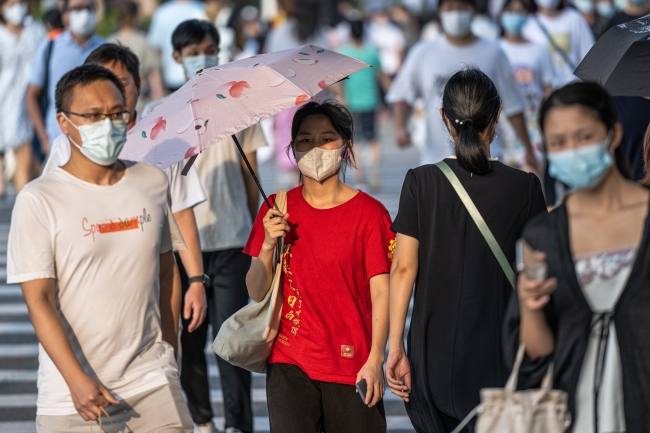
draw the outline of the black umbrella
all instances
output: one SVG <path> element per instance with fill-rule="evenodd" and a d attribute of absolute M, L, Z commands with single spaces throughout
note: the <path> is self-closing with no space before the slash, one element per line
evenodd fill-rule
<path fill-rule="evenodd" d="M 636 20 L 613 27 L 601 37 L 588 53 L 575 71 L 575 75 L 584 81 L 595 82 L 599 83 L 615 96 L 650 96 L 650 14 Z"/>

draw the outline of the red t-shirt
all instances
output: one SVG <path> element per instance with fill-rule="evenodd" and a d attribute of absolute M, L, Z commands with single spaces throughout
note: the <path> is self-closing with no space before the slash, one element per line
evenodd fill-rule
<path fill-rule="evenodd" d="M 297 365 L 313 380 L 354 385 L 358 372 L 367 360 L 370 351 L 372 332 L 372 311 L 369 279 L 376 275 L 389 272 L 395 243 L 395 234 L 390 230 L 391 220 L 389 213 L 381 203 L 361 191 L 346 203 L 330 209 L 315 209 L 304 200 L 301 186 L 288 192 L 287 209 L 291 229 L 286 237 L 283 258 L 283 307 L 281 324 L 269 363 L 285 363 Z M 263 219 L 269 209 L 263 204 L 255 222 L 244 252 L 254 257 L 258 256 L 265 238 Z"/>

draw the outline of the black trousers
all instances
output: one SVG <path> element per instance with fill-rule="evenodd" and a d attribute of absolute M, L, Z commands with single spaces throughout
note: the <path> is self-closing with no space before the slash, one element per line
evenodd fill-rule
<path fill-rule="evenodd" d="M 190 322 L 182 318 L 181 346 L 182 350 L 180 372 L 181 386 L 186 395 L 193 422 L 200 425 L 211 421 L 213 414 L 210 398 L 210 390 L 205 350 L 208 331 L 208 325 L 211 324 L 215 336 L 225 320 L 237 311 L 247 305 L 249 299 L 245 279 L 252 259 L 238 248 L 219 251 L 203 253 L 204 272 L 211 278 L 211 287 L 206 288 L 208 304 L 208 317 L 200 327 L 190 334 L 186 330 Z M 251 396 L 251 374 L 246 370 L 234 366 L 215 355 L 218 364 L 224 401 L 225 427 L 235 427 L 247 433 L 253 432 L 253 420 Z M 188 286 L 186 273 L 177 257 L 184 291 Z"/>
<path fill-rule="evenodd" d="M 356 392 L 355 386 L 317 381 L 311 380 L 298 366 L 274 363 L 268 365 L 266 388 L 271 433 L 385 433 L 387 428 L 383 400 L 373 407 L 369 409 Z"/>

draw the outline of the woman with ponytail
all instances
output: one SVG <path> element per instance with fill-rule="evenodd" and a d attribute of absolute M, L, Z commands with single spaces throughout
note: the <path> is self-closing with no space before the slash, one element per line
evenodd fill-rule
<path fill-rule="evenodd" d="M 404 182 L 397 216 L 391 228 L 398 235 L 390 276 L 390 332 L 386 373 L 391 391 L 405 400 L 409 416 L 418 433 L 443 433 L 452 431 L 479 402 L 479 390 L 486 387 L 504 387 L 510 369 L 503 361 L 501 331 L 505 310 L 514 289 L 491 249 L 450 182 L 438 165 L 425 165 L 409 171 Z M 493 82 L 478 69 L 467 69 L 455 73 L 446 84 L 440 111 L 454 144 L 454 154 L 443 161 L 463 185 L 510 264 L 515 261 L 515 244 L 527 222 L 546 210 L 540 182 L 535 175 L 511 168 L 490 157 L 490 144 L 494 139 L 501 109 L 501 101 Z M 407 354 L 404 345 L 404 328 L 414 283 L 415 291 Z"/>

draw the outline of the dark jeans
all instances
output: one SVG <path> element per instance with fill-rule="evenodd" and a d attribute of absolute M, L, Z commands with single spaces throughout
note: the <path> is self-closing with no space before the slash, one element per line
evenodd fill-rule
<path fill-rule="evenodd" d="M 271 433 L 385 433 L 387 428 L 383 400 L 371 409 L 367 407 L 356 392 L 355 386 L 311 380 L 297 365 L 275 363 L 268 365 L 266 384 L 267 400 Z"/>
<path fill-rule="evenodd" d="M 180 376 L 182 388 L 185 393 L 192 418 L 195 424 L 204 424 L 210 422 L 213 416 L 210 395 L 206 357 L 204 352 L 208 331 L 208 325 L 211 324 L 215 336 L 225 320 L 237 311 L 247 305 L 249 299 L 245 279 L 252 260 L 238 248 L 227 250 L 203 253 L 204 272 L 211 278 L 211 287 L 206 288 L 208 304 L 208 317 L 200 327 L 191 333 L 185 331 L 190 322 L 182 318 L 183 330 L 181 334 L 181 344 L 182 350 Z M 251 374 L 246 370 L 234 366 L 215 355 L 218 364 L 224 401 L 225 427 L 235 427 L 247 433 L 253 432 L 253 421 L 251 395 Z M 187 290 L 187 275 L 177 257 L 184 290 Z"/>

